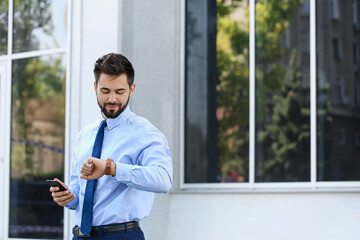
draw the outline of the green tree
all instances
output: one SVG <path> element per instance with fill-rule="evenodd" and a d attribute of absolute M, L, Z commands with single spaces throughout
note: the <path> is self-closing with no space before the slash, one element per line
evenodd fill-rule
<path fill-rule="evenodd" d="M 36 98 L 40 104 L 44 103 L 52 99 L 56 99 L 60 104 L 64 104 L 64 70 L 58 57 L 46 59 L 40 58 L 27 58 L 13 61 L 12 100 L 12 127 L 13 135 L 18 134 L 23 140 L 29 140 L 29 133 L 31 136 L 32 126 L 32 121 L 28 118 L 33 113 L 27 107 L 30 99 Z M 39 40 L 32 34 L 35 30 L 40 28 L 46 33 L 50 35 L 53 28 L 53 24 L 51 14 L 51 0 L 38 0 L 40 1 L 26 0 L 24 1 L 14 0 L 14 13 L 13 48 L 15 52 L 21 51 L 36 50 L 39 46 Z M 36 171 L 33 167 L 34 159 L 33 161 L 34 145 L 25 144 L 24 146 L 14 146 L 12 149 L 12 169 L 24 173 L 27 178 L 31 177 Z M 63 125 L 63 122 L 58 123 Z M 63 117 L 58 119 L 65 119 Z"/>
<path fill-rule="evenodd" d="M 8 0 L 0 0 L 0 55 L 8 53 L 7 52 L 7 36 L 8 30 Z"/>
<path fill-rule="evenodd" d="M 282 38 L 296 15 L 302 0 L 259 0 L 256 4 L 256 53 L 256 104 L 257 156 L 257 179 L 261 181 L 297 181 L 309 178 L 309 160 L 310 124 L 309 87 L 302 84 L 301 53 L 295 50 L 290 52 L 282 46 Z M 224 179 L 230 170 L 235 172 L 237 176 L 246 176 L 248 169 L 248 119 L 249 65 L 248 61 L 249 21 L 248 12 L 241 20 L 230 17 L 243 1 L 227 1 L 217 0 L 218 8 L 217 62 L 219 77 L 217 89 L 218 119 L 218 145 L 220 174 Z"/>
<path fill-rule="evenodd" d="M 217 42 L 217 63 L 218 73 L 217 96 L 218 134 L 218 166 L 220 177 L 226 181 L 246 181 L 248 178 L 248 150 L 249 88 L 248 39 L 249 34 L 248 23 L 248 15 L 244 16 L 239 20 L 233 19 L 231 15 L 238 7 L 244 9 L 242 0 L 232 1 L 217 0 L 217 21 L 218 25 Z M 237 177 L 231 179 L 234 175 Z"/>

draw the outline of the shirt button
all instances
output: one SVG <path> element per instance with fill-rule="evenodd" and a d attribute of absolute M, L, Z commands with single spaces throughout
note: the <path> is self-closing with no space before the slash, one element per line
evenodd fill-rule
<path fill-rule="evenodd" d="M 139 184 L 142 184 L 142 181 L 140 181 Z"/>
<path fill-rule="evenodd" d="M 122 176 L 121 175 L 121 179 L 124 179 L 126 177 Z"/>

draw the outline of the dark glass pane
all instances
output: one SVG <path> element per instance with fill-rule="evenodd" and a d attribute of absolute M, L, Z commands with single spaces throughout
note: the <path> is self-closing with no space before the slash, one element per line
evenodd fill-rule
<path fill-rule="evenodd" d="M 53 177 L 63 178 L 64 160 L 65 112 L 65 54 L 47 57 L 22 59 L 14 61 L 12 67 L 13 78 L 12 83 L 11 160 L 9 236 L 15 238 L 37 238 L 46 239 L 63 238 L 63 208 L 56 205 L 53 201 L 49 192 L 49 187 L 44 180 L 55 178 Z"/>
<path fill-rule="evenodd" d="M 13 17 L 14 15 L 13 32 L 13 51 L 14 53 L 62 47 L 66 45 L 67 32 L 66 27 L 66 19 L 67 12 L 66 10 L 67 0 L 24 0 L 20 1 L 14 1 L 14 10 Z"/>
<path fill-rule="evenodd" d="M 8 30 L 8 0 L 0 0 L 0 55 L 2 55 L 7 54 L 7 48 Z"/>
<path fill-rule="evenodd" d="M 247 1 L 206 1 L 188 0 L 186 7 L 186 97 L 185 162 L 185 183 L 225 182 L 248 182 L 248 161 L 249 95 L 248 44 L 249 40 L 248 28 Z"/>
<path fill-rule="evenodd" d="M 310 181 L 310 93 L 309 82 L 310 64 L 309 1 L 281 1 L 259 0 L 256 4 L 256 93 L 256 122 L 255 177 L 257 182 L 285 182 Z"/>
<path fill-rule="evenodd" d="M 360 181 L 360 80 L 359 47 L 360 41 L 359 8 L 360 0 L 345 0 L 337 1 L 317 0 L 317 17 L 316 21 L 317 37 L 317 130 L 317 181 Z"/>

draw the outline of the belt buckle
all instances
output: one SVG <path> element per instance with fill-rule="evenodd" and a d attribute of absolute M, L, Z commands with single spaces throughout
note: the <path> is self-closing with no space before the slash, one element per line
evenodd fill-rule
<path fill-rule="evenodd" d="M 81 232 L 81 228 L 79 227 L 78 226 L 75 230 L 75 235 L 79 237 L 86 238 L 90 238 L 90 233 L 86 235 L 85 235 Z"/>

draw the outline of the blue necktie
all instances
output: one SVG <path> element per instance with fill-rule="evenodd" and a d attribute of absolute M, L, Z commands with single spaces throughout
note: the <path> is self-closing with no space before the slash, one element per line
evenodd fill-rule
<path fill-rule="evenodd" d="M 87 181 L 84 200 L 82 214 L 81 227 L 81 231 L 84 235 L 88 235 L 91 231 L 92 226 L 93 206 L 94 191 L 95 189 L 96 179 L 92 179 L 94 180 L 87 180 Z M 96 158 L 100 158 L 103 141 L 104 133 L 104 129 L 106 125 L 106 120 L 103 120 L 100 125 L 99 129 L 96 136 L 95 142 L 93 148 L 92 156 Z"/>

